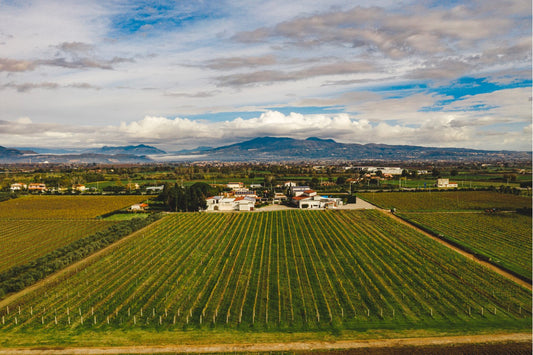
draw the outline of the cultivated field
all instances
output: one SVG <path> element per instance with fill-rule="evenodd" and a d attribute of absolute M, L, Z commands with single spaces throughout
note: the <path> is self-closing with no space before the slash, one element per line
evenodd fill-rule
<path fill-rule="evenodd" d="M 2 233 L 0 240 L 0 273 L 12 267 L 20 265 L 36 259 L 60 247 L 104 229 L 114 224 L 115 222 L 91 220 L 12 220 L 0 219 L 0 229 Z"/>
<path fill-rule="evenodd" d="M 63 196 L 31 195 L 27 196 L 0 202 L 0 218 L 29 219 L 71 219 L 94 218 L 113 211 L 124 208 L 144 200 L 145 196 L 126 195 L 122 196 Z"/>
<path fill-rule="evenodd" d="M 402 217 L 424 226 L 444 238 L 462 246 L 463 248 L 491 259 L 492 263 L 503 266 L 527 279 L 531 280 L 532 266 L 532 235 L 531 231 L 532 221 L 531 217 L 515 213 L 499 213 L 495 214 L 481 213 L 403 213 Z"/>
<path fill-rule="evenodd" d="M 378 211 L 284 211 L 257 213 L 195 214 L 182 213 L 168 216 L 109 251 L 96 261 L 80 264 L 63 278 L 43 283 L 38 289 L 2 305 L 0 331 L 11 336 L 45 335 L 69 340 L 67 336 L 129 330 L 156 333 L 168 330 L 192 330 L 205 332 L 204 338 L 216 330 L 226 332 L 230 338 L 235 330 L 253 333 L 267 331 L 307 332 L 312 331 L 364 331 L 381 329 L 395 332 L 431 329 L 442 334 L 450 332 L 531 331 L 531 292 L 465 258 Z"/>
<path fill-rule="evenodd" d="M 487 191 L 425 191 L 423 192 L 392 192 L 370 193 L 360 193 L 358 196 L 382 208 L 389 209 L 394 207 L 401 211 L 451 211 L 474 210 L 483 210 L 491 208 L 495 208 L 505 210 L 515 210 L 518 208 L 531 207 L 531 197 L 526 197 Z"/>

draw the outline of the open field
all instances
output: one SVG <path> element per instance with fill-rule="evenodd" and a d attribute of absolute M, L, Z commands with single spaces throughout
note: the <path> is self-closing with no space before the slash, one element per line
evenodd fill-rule
<path fill-rule="evenodd" d="M 0 218 L 25 219 L 73 219 L 94 218 L 113 211 L 124 208 L 144 200 L 146 196 L 131 195 L 117 196 L 90 196 L 86 195 L 76 196 L 31 195 L 5 201 L 0 203 Z"/>
<path fill-rule="evenodd" d="M 443 238 L 461 246 L 465 249 L 477 254 L 484 256 L 493 263 L 501 266 L 531 281 L 532 265 L 532 252 L 531 217 L 514 213 L 489 214 L 485 213 L 436 213 L 403 213 L 402 217 L 421 225 L 439 235 Z"/>
<path fill-rule="evenodd" d="M 14 220 L 0 219 L 0 229 L 2 233 L 0 240 L 0 273 L 12 267 L 20 265 L 36 259 L 56 249 L 101 230 L 105 229 L 114 224 L 114 222 L 106 221 L 86 220 Z"/>
<path fill-rule="evenodd" d="M 518 208 L 531 207 L 531 197 L 525 197 L 488 191 L 425 191 L 423 192 L 391 192 L 369 193 L 360 193 L 358 196 L 382 208 L 389 209 L 394 207 L 401 211 L 451 211 L 474 210 L 483 210 L 491 208 L 495 208 L 505 210 L 515 210 Z"/>
<path fill-rule="evenodd" d="M 124 342 L 125 332 L 147 332 L 137 341 L 157 333 L 180 330 L 197 334 L 226 334 L 230 342 L 232 334 L 283 332 L 364 332 L 366 336 L 383 332 L 402 334 L 440 334 L 496 331 L 529 332 L 531 322 L 531 295 L 527 290 L 465 258 L 378 211 L 348 211 L 284 211 L 257 213 L 183 214 L 171 215 L 134 237 L 126 240 L 94 261 L 82 263 L 66 276 L 44 282 L 41 287 L 8 303 L 2 302 L 0 332 L 10 339 L 19 336 L 19 343 L 30 344 L 32 339 L 56 339 L 61 344 L 84 334 L 117 334 L 117 339 L 108 341 L 116 345 Z"/>

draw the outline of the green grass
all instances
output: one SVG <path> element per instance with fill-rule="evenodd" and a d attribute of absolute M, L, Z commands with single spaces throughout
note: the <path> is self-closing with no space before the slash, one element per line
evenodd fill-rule
<path fill-rule="evenodd" d="M 101 333 L 100 346 L 108 336 L 111 342 L 140 342 L 144 339 L 161 339 L 166 336 L 187 338 L 196 333 L 201 342 L 224 336 L 237 339 L 270 338 L 275 334 L 298 333 L 316 337 L 390 334 L 440 334 L 503 331 L 529 331 L 531 322 L 531 296 L 530 292 L 452 251 L 378 211 L 278 211 L 259 213 L 195 214 L 174 214 L 108 252 L 95 262 L 83 264 L 62 279 L 45 283 L 39 288 L 3 306 L 0 311 L 5 323 L 0 325 L 0 338 L 11 339 L 16 333 L 26 345 L 46 337 L 52 343 L 69 343 Z M 137 340 L 132 334 L 142 334 Z"/>
<path fill-rule="evenodd" d="M 134 218 L 145 218 L 149 216 L 149 214 L 147 213 L 116 213 L 103 218 L 103 220 L 108 221 L 115 221 L 130 220 Z"/>

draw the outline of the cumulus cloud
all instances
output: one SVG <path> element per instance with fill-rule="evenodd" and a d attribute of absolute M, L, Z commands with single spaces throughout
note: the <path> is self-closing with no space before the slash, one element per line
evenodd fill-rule
<path fill-rule="evenodd" d="M 257 117 L 246 119 L 240 118 L 219 122 L 213 122 L 176 117 L 172 118 L 152 116 L 147 116 L 140 121 L 124 122 L 117 126 L 90 126 L 81 127 L 65 125 L 34 123 L 25 117 L 14 121 L 0 121 L 0 135 L 2 141 L 20 146 L 25 141 L 37 140 L 44 146 L 58 147 L 57 137 L 61 137 L 61 147 L 79 146 L 80 142 L 93 146 L 108 144 L 127 144 L 148 143 L 163 147 L 182 148 L 190 148 L 202 145 L 219 146 L 260 136 L 294 137 L 303 139 L 312 136 L 335 139 L 340 142 L 356 143 L 414 144 L 423 146 L 460 147 L 470 147 L 481 148 L 490 141 L 495 133 L 502 142 L 512 136 L 518 140 L 516 144 L 510 145 L 491 146 L 492 149 L 527 149 L 529 140 L 524 133 L 531 129 L 531 125 L 523 128 L 523 132 L 495 132 L 480 130 L 474 125 L 461 124 L 464 115 L 451 113 L 436 113 L 416 125 L 406 125 L 401 123 L 385 122 L 374 123 L 364 118 L 353 117 L 347 114 L 319 114 L 307 115 L 296 113 L 285 114 L 275 111 L 267 111 Z M 495 122 L 487 122 L 488 128 Z M 20 142 L 12 141 L 21 138 Z"/>

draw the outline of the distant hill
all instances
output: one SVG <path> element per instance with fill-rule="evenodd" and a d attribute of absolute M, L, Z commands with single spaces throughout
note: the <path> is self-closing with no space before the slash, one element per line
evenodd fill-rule
<path fill-rule="evenodd" d="M 138 145 L 120 146 L 104 146 L 100 148 L 96 148 L 87 150 L 85 152 L 100 154 L 112 154 L 110 155 L 120 154 L 141 155 L 166 154 L 166 152 L 155 147 L 142 144 Z"/>
<path fill-rule="evenodd" d="M 28 150 L 22 150 L 10 148 L 7 148 L 0 146 L 0 163 L 7 163 L 79 163 L 83 164 L 90 163 L 100 163 L 104 164 L 123 163 L 141 163 L 152 162 L 152 160 L 144 156 L 140 156 L 131 154 L 98 154 L 94 153 L 72 154 L 38 154 L 34 151 Z"/>
<path fill-rule="evenodd" d="M 12 148 L 8 148 L 0 146 L 0 160 L 14 158 L 12 159 L 16 159 L 24 155 L 24 151 Z"/>
<path fill-rule="evenodd" d="M 107 146 L 100 148 L 67 153 L 59 154 L 46 153 L 36 148 L 41 154 L 30 151 L 0 147 L 0 162 L 5 163 L 29 162 L 70 163 L 100 163 L 104 164 L 125 163 L 146 163 L 158 161 L 302 161 L 310 160 L 321 161 L 354 161 L 358 160 L 389 161 L 440 161 L 494 161 L 531 160 L 532 152 L 506 151 L 492 151 L 461 148 L 445 148 L 402 145 L 372 144 L 339 143 L 331 139 L 324 139 L 312 137 L 303 140 L 284 137 L 259 137 L 253 139 L 217 148 L 201 147 L 169 153 L 154 147 L 142 144 L 136 145 L 111 147 Z"/>
<path fill-rule="evenodd" d="M 466 160 L 473 161 L 507 159 L 531 159 L 531 152 L 495 151 L 489 151 L 460 148 L 445 148 L 402 145 L 339 143 L 331 139 L 323 139 L 311 137 L 304 140 L 289 138 L 265 137 L 259 137 L 250 140 L 201 152 L 205 157 L 218 160 L 283 160 L 287 161 L 296 160 Z"/>

